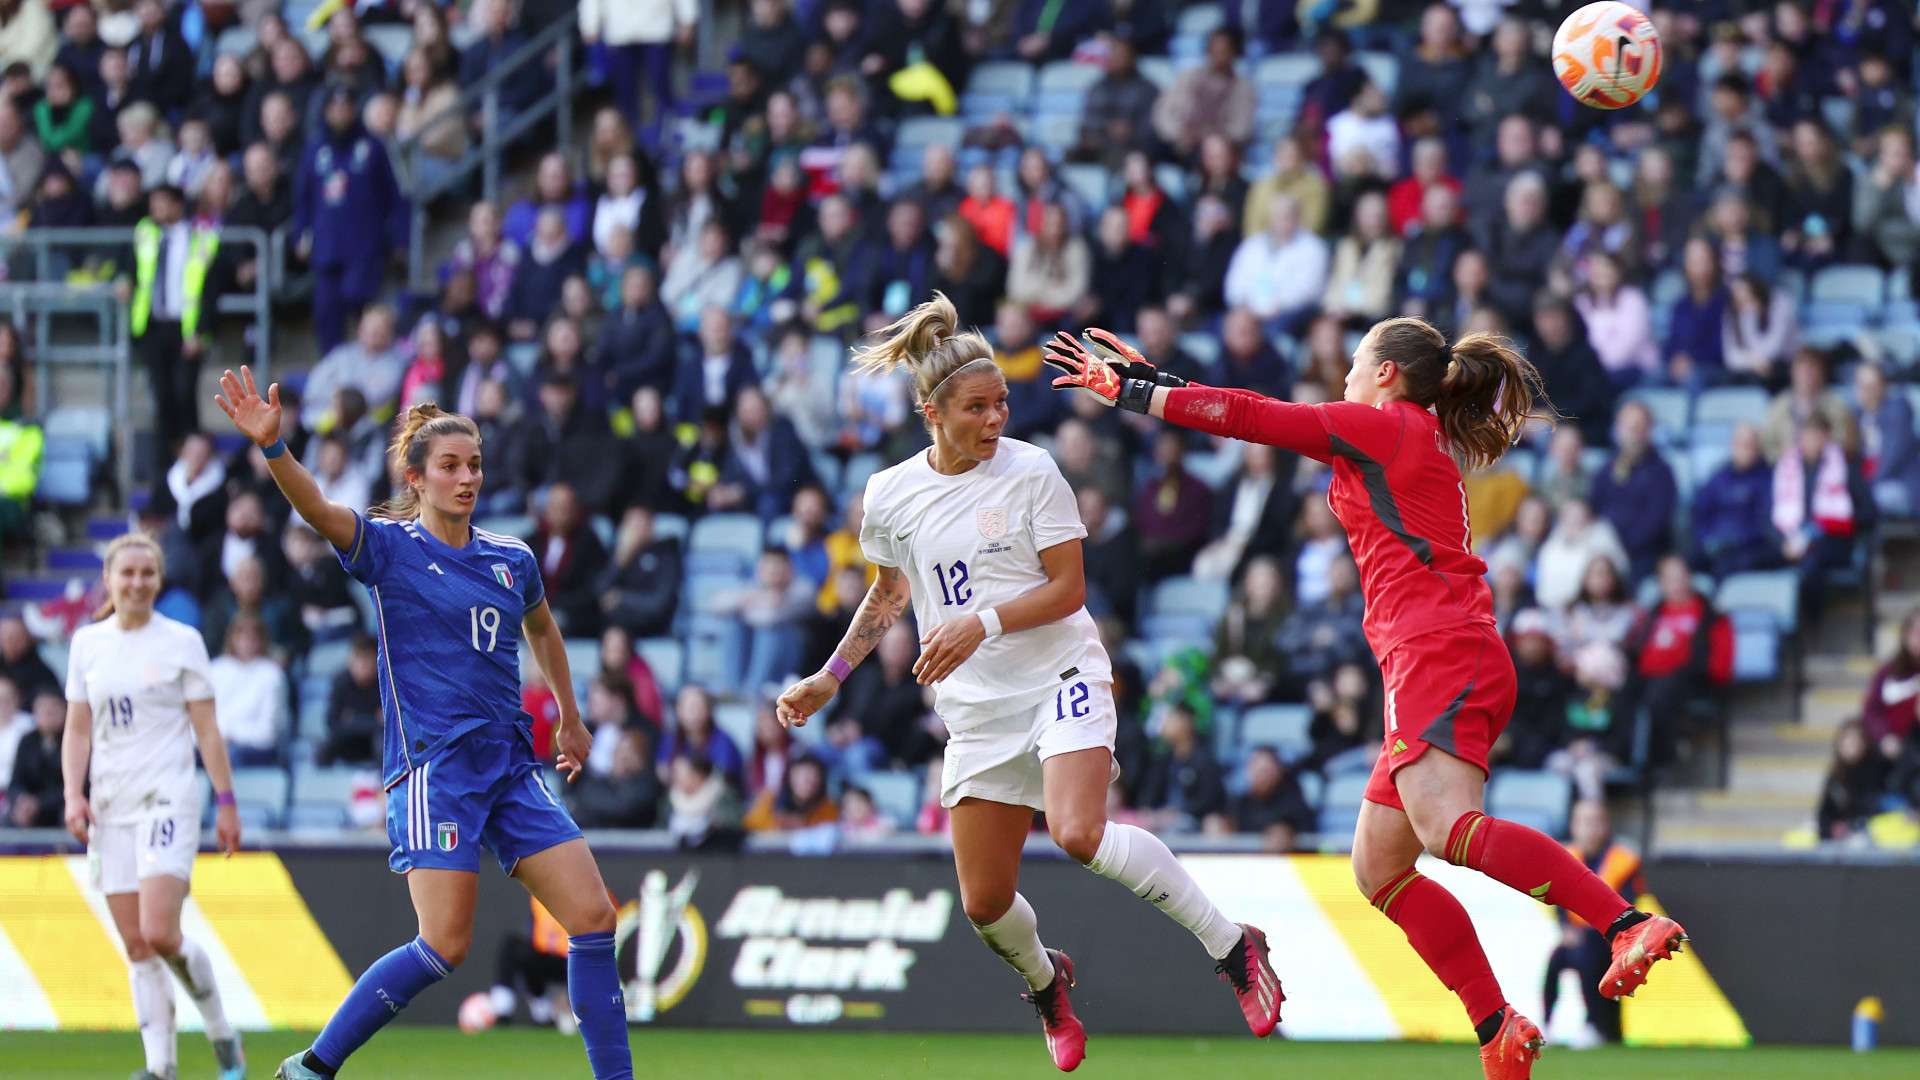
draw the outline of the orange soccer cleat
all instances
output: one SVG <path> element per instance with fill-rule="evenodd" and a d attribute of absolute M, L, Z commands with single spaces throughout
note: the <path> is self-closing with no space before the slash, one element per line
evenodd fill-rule
<path fill-rule="evenodd" d="M 1652 963 L 1668 959 L 1682 951 L 1682 945 L 1690 939 L 1681 925 L 1666 916 L 1652 915 L 1616 933 L 1611 942 L 1613 960 L 1599 986 L 1600 993 L 1611 1000 L 1631 996 L 1646 983 Z"/>
<path fill-rule="evenodd" d="M 1480 1057 L 1486 1080 L 1530 1080 L 1532 1065 L 1540 1056 L 1544 1038 L 1538 1027 L 1509 1006 L 1499 1032 L 1494 1039 L 1480 1048 Z"/>
<path fill-rule="evenodd" d="M 1048 954 L 1053 964 L 1056 978 L 1042 989 L 1022 994 L 1022 998 L 1032 1004 L 1042 1021 L 1050 1056 L 1055 1066 L 1062 1071 L 1073 1071 L 1085 1058 L 1086 1031 L 1072 1009 L 1069 993 L 1077 984 L 1074 978 L 1072 960 L 1061 950 L 1049 949 Z"/>
<path fill-rule="evenodd" d="M 1231 985 L 1249 1028 L 1256 1037 L 1264 1038 L 1271 1034 L 1280 1020 L 1281 1005 L 1286 1000 L 1280 982 L 1269 960 L 1269 947 L 1264 932 L 1250 925 L 1240 924 L 1244 934 L 1231 953 L 1217 964 L 1216 969 Z"/>

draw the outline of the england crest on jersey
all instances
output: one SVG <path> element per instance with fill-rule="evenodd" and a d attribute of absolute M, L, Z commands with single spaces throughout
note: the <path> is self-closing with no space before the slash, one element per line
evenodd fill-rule
<path fill-rule="evenodd" d="M 988 540 L 1000 539 L 1006 532 L 1008 524 L 1008 510 L 1004 507 L 978 509 L 976 513 L 976 524 L 981 537 Z"/>
<path fill-rule="evenodd" d="M 496 563 L 491 565 L 491 570 L 494 577 L 502 586 L 510 590 L 514 588 L 514 581 L 512 572 L 509 566 L 503 563 Z"/>

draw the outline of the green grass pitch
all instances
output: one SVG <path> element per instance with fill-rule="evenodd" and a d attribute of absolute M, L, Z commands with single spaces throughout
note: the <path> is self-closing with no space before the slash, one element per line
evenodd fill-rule
<path fill-rule="evenodd" d="M 817 1077 L 826 1080 L 968 1080 L 1054 1077 L 1040 1035 L 921 1035 L 863 1032 L 699 1032 L 656 1030 L 634 1032 L 636 1076 L 666 1080 L 797 1080 Z M 1217 1075 L 1322 1080 L 1474 1080 L 1481 1075 L 1469 1046 L 1295 1043 L 1226 1039 L 1096 1035 L 1079 1076 L 1184 1078 Z M 1862 1057 L 1837 1049 L 1768 1048 L 1740 1051 L 1550 1050 L 1534 1072 L 1538 1080 L 1801 1080 L 1904 1078 L 1920 1077 L 1920 1050 L 1886 1050 Z M 382 1032 L 353 1060 L 343 1080 L 536 1078 L 550 1080 L 589 1076 L 578 1041 L 544 1030 L 510 1028 L 470 1037 L 453 1030 L 402 1027 Z M 0 1078 L 124 1078 L 141 1064 L 135 1034 L 0 1032 Z M 250 1035 L 247 1042 L 253 1080 L 265 1080 L 283 1056 L 307 1045 L 311 1033 L 275 1032 Z M 213 1059 L 200 1035 L 181 1034 L 181 1080 L 213 1076 Z"/>

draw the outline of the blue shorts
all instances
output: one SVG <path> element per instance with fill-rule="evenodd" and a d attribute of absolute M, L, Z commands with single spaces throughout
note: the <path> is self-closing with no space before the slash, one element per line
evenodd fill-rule
<path fill-rule="evenodd" d="M 428 761 L 420 763 L 387 791 L 387 829 L 394 847 L 389 860 L 390 870 L 403 874 L 415 868 L 478 871 L 481 846 L 493 853 L 505 873 L 511 875 L 519 860 L 583 835 L 568 812 L 546 785 L 525 733 L 514 725 L 500 724 L 474 729 Z"/>

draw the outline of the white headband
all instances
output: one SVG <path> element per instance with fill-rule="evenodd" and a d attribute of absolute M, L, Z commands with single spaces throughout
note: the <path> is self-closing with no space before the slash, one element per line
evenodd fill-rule
<path fill-rule="evenodd" d="M 978 364 L 984 363 L 995 364 L 991 356 L 976 358 L 962 365 L 941 380 L 930 390 L 925 399 L 930 402 L 934 400 L 942 387 L 948 381 Z"/>

